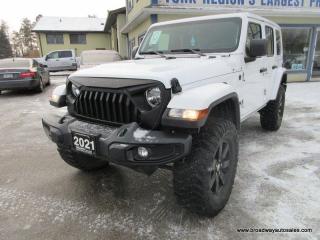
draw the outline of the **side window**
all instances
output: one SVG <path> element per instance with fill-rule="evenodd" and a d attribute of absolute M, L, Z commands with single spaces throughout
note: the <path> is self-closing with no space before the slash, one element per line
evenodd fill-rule
<path fill-rule="evenodd" d="M 57 52 L 54 52 L 50 53 L 48 56 L 47 54 L 47 59 L 58 59 L 59 57 L 59 53 Z"/>
<path fill-rule="evenodd" d="M 248 49 L 250 42 L 250 40 L 255 39 L 261 39 L 262 37 L 262 29 L 260 24 L 254 23 L 249 23 L 248 28 L 246 44 L 246 49 Z"/>
<path fill-rule="evenodd" d="M 274 56 L 274 33 L 273 28 L 272 28 L 268 26 L 266 26 L 265 29 L 266 33 L 267 47 L 267 56 L 269 57 Z"/>
<path fill-rule="evenodd" d="M 39 62 L 35 60 L 32 60 L 32 67 L 37 68 L 39 67 Z"/>
<path fill-rule="evenodd" d="M 276 43 L 277 51 L 277 55 L 281 55 L 282 51 L 281 53 L 282 45 L 280 31 L 278 30 L 276 30 Z"/>
<path fill-rule="evenodd" d="M 70 51 L 60 51 L 59 54 L 59 58 L 71 58 L 72 56 L 72 52 Z"/>

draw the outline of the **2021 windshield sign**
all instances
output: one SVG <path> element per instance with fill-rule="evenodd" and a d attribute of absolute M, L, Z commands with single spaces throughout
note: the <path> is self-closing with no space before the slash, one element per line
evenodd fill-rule
<path fill-rule="evenodd" d="M 320 0 L 159 0 L 158 3 L 160 5 L 178 5 L 195 6 L 208 7 L 213 5 L 241 7 L 242 6 L 268 8 L 306 8 L 310 9 L 315 8 L 320 8 Z"/>

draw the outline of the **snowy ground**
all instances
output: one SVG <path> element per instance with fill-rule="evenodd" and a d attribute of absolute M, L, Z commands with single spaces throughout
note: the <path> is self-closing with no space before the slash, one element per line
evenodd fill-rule
<path fill-rule="evenodd" d="M 50 110 L 47 99 L 54 86 L 42 94 L 6 92 L 0 98 L 0 239 L 16 240 L 21 239 L 118 239 L 223 239 L 320 239 L 320 88 L 320 83 L 291 83 L 288 88 L 288 98 L 283 126 L 279 132 L 271 133 L 260 130 L 258 114 L 244 123 L 242 130 L 238 172 L 230 201 L 224 210 L 214 219 L 201 218 L 186 211 L 176 204 L 172 189 L 172 175 L 162 169 L 150 178 L 127 169 L 114 166 L 110 169 L 88 174 L 80 172 L 64 164 L 56 152 L 55 147 L 44 135 L 41 124 L 41 117 Z M 312 228 L 312 233 L 290 233 L 286 234 L 268 233 L 238 233 L 237 228 Z M 53 86 L 65 82 L 65 77 L 54 77 Z"/>

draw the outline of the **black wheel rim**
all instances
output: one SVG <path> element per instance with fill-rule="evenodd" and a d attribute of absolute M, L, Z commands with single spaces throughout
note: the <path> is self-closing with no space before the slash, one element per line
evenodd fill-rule
<path fill-rule="evenodd" d="M 230 146 L 228 142 L 226 141 L 222 141 L 219 146 L 214 156 L 212 168 L 210 172 L 210 187 L 211 191 L 215 194 L 218 194 L 222 189 L 226 183 L 226 179 L 230 163 Z"/>

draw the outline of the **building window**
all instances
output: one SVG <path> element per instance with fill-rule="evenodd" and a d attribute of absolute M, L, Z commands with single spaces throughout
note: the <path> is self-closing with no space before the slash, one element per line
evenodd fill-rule
<path fill-rule="evenodd" d="M 276 30 L 276 41 L 277 55 L 281 55 L 281 51 L 282 47 L 281 38 L 280 31 L 278 30 Z"/>
<path fill-rule="evenodd" d="M 70 34 L 70 44 L 85 44 L 87 43 L 86 38 L 86 34 Z"/>
<path fill-rule="evenodd" d="M 306 70 L 307 66 L 310 46 L 310 42 L 312 30 L 311 28 L 283 28 L 282 31 L 283 40 L 284 58 L 284 63 L 285 67 L 289 70 Z"/>
<path fill-rule="evenodd" d="M 59 33 L 51 34 L 52 33 L 49 34 L 50 33 L 46 34 L 47 44 L 64 44 L 63 34 L 61 33 L 60 35 Z"/>
<path fill-rule="evenodd" d="M 266 33 L 267 47 L 267 56 L 272 57 L 270 56 L 274 56 L 274 33 L 273 28 L 272 28 L 268 26 L 266 26 L 265 29 Z"/>
<path fill-rule="evenodd" d="M 146 33 L 142 34 L 138 37 L 138 46 L 139 44 L 139 47 L 142 42 L 144 38 L 145 34 Z"/>

